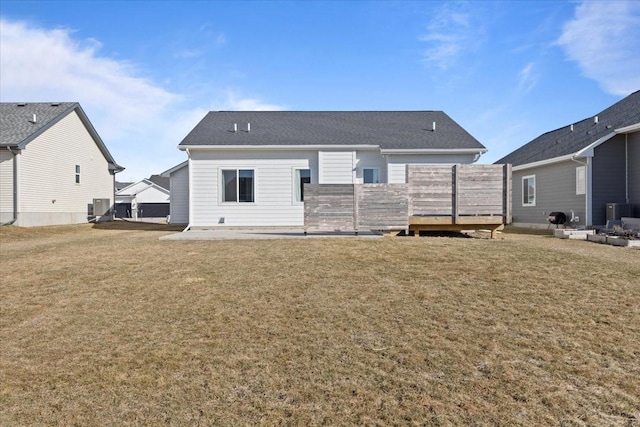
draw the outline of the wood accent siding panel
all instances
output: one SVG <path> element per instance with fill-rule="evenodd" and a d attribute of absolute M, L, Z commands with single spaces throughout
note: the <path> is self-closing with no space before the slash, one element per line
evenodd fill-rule
<path fill-rule="evenodd" d="M 319 177 L 319 184 L 353 184 L 354 159 L 356 154 L 352 151 L 318 151 Z"/>
<path fill-rule="evenodd" d="M 170 223 L 175 224 L 188 224 L 189 220 L 189 167 L 187 166 L 176 171 L 170 175 Z"/>
<path fill-rule="evenodd" d="M 529 224 L 548 224 L 547 216 L 554 211 L 561 211 L 566 213 L 569 218 L 572 209 L 575 215 L 579 217 L 580 221 L 572 225 L 584 225 L 586 220 L 585 201 L 585 195 L 576 195 L 576 169 L 581 164 L 571 161 L 558 163 L 524 170 L 512 171 L 512 214 L 514 223 Z M 522 176 L 536 175 L 536 206 L 522 206 Z"/>
<path fill-rule="evenodd" d="M 625 135 L 617 135 L 594 149 L 592 180 L 593 197 L 592 202 L 592 225 L 606 225 L 606 205 L 609 203 L 626 203 Z"/>
<path fill-rule="evenodd" d="M 410 202 L 410 206 L 409 211 L 410 215 L 451 215 L 453 208 L 453 196 L 454 192 L 453 179 L 453 166 L 445 165 L 407 165 L 408 194 Z"/>
<path fill-rule="evenodd" d="M 114 178 L 109 171 L 107 161 L 75 111 L 73 111 L 27 145 L 21 154 L 20 175 L 19 225 L 44 225 L 60 223 L 85 222 L 87 218 L 87 206 L 96 198 L 108 199 L 113 203 L 114 189 Z M 80 184 L 75 183 L 75 165 L 80 165 Z M 22 223 L 23 212 L 25 218 L 29 218 L 29 224 Z"/>
<path fill-rule="evenodd" d="M 364 184 L 355 186 L 356 200 L 356 219 L 357 229 L 379 230 L 400 229 L 408 229 L 409 206 L 408 184 Z"/>
<path fill-rule="evenodd" d="M 458 185 L 456 190 L 458 194 L 458 198 L 457 211 L 458 215 L 482 215 L 489 216 L 493 215 L 502 216 L 504 213 L 504 165 L 458 165 L 455 169 Z"/>
<path fill-rule="evenodd" d="M 14 158 L 13 160 L 14 155 L 8 150 L 0 150 L 0 223 L 4 223 L 12 220 L 14 211 Z"/>
<path fill-rule="evenodd" d="M 350 231 L 355 229 L 354 185 L 336 184 L 325 184 L 321 185 L 305 184 L 304 189 L 305 194 L 304 213 L 304 224 L 306 229 L 311 230 L 331 230 Z"/>

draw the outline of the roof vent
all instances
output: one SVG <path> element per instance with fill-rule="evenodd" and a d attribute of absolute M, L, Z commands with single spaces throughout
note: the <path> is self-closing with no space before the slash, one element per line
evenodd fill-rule
<path fill-rule="evenodd" d="M 18 103 L 17 106 L 20 107 L 24 107 L 28 104 L 24 103 Z"/>
<path fill-rule="evenodd" d="M 432 126 L 432 131 L 434 131 L 435 133 L 436 127 L 436 123 L 437 122 L 433 121 Z"/>
<path fill-rule="evenodd" d="M 573 132 L 574 130 L 574 124 L 571 124 L 570 127 L 570 131 Z"/>
<path fill-rule="evenodd" d="M 56 107 L 60 106 L 60 103 L 51 103 L 51 104 L 52 107 Z"/>
<path fill-rule="evenodd" d="M 237 133 L 238 127 L 237 123 L 234 123 L 233 130 L 234 133 Z"/>
<path fill-rule="evenodd" d="M 606 128 L 608 129 L 612 128 L 612 125 L 607 125 Z"/>
<path fill-rule="evenodd" d="M 32 120 L 31 118 L 30 122 L 35 124 L 36 122 L 37 124 L 37 117 L 35 113 L 32 116 Z"/>
<path fill-rule="evenodd" d="M 249 122 L 247 124 L 247 132 L 249 133 L 251 129 L 251 126 Z"/>
<path fill-rule="evenodd" d="M 594 117 L 594 124 L 598 124 L 599 119 L 597 115 Z"/>

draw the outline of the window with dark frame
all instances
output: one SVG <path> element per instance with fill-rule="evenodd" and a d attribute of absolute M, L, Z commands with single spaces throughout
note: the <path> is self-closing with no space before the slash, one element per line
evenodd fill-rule
<path fill-rule="evenodd" d="M 311 183 L 311 173 L 310 169 L 296 169 L 295 174 L 296 175 L 295 180 L 296 185 L 295 192 L 296 197 L 295 198 L 295 202 L 304 202 L 304 183 Z"/>
<path fill-rule="evenodd" d="M 80 184 L 80 165 L 75 165 L 75 182 L 76 184 Z"/>
<path fill-rule="evenodd" d="M 364 168 L 363 171 L 363 183 L 368 184 L 376 183 L 380 183 L 379 174 L 379 170 L 376 168 Z"/>

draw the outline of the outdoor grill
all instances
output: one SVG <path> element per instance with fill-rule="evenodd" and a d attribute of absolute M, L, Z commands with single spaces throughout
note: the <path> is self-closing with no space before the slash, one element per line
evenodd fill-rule
<path fill-rule="evenodd" d="M 548 216 L 548 220 L 550 224 L 561 225 L 566 223 L 567 218 L 565 213 L 561 212 L 551 212 Z"/>

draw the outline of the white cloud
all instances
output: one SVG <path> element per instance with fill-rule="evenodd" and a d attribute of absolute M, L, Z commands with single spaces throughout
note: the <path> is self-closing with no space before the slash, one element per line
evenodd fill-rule
<path fill-rule="evenodd" d="M 422 53 L 424 61 L 435 65 L 443 70 L 447 70 L 464 54 L 477 50 L 484 40 L 484 31 L 479 23 L 470 21 L 472 14 L 464 8 L 467 6 L 463 3 L 445 3 L 436 16 L 428 25 L 426 34 L 422 35 L 418 40 L 428 43 L 430 47 Z"/>
<path fill-rule="evenodd" d="M 239 97 L 234 91 L 227 91 L 226 98 L 221 104 L 218 110 L 237 111 L 277 111 L 285 109 L 283 106 L 268 103 L 256 98 L 247 98 Z"/>
<path fill-rule="evenodd" d="M 596 80 L 607 93 L 623 96 L 640 89 L 640 58 L 639 52 L 640 40 L 640 2 L 633 0 L 629 1 L 585 1 L 577 6 L 574 18 L 565 24 L 563 31 L 557 42 L 564 50 L 569 59 L 576 62 L 586 77 Z"/>
<path fill-rule="evenodd" d="M 0 18 L 0 44 L 3 52 L 0 56 L 0 100 L 29 102 L 76 101 L 80 103 L 116 161 L 127 169 L 118 180 L 140 179 L 162 171 L 184 160 L 184 154 L 175 148 L 205 114 L 210 106 L 187 93 L 181 94 L 169 91 L 156 82 L 142 75 L 132 62 L 113 59 L 100 54 L 101 43 L 93 39 L 78 40 L 71 29 L 42 29 L 23 23 Z M 225 109 L 282 109 L 278 106 L 251 98 L 242 98 L 230 92 L 218 104 Z"/>
<path fill-rule="evenodd" d="M 534 63 L 530 62 L 522 68 L 518 74 L 518 87 L 521 92 L 528 93 L 534 88 L 537 83 L 538 79 L 538 75 L 535 71 L 535 67 Z"/>

